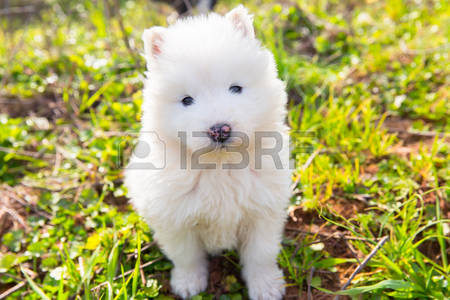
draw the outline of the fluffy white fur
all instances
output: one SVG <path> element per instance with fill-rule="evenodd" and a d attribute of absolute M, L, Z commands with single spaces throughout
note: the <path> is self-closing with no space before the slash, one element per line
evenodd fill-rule
<path fill-rule="evenodd" d="M 164 161 L 164 168 L 156 170 L 135 167 L 126 169 L 126 184 L 129 196 L 135 208 L 146 220 L 154 231 L 154 236 L 167 256 L 174 264 L 171 276 L 171 285 L 173 292 L 186 299 L 206 289 L 208 272 L 207 253 L 217 253 L 223 249 L 236 248 L 239 252 L 243 270 L 243 277 L 247 283 L 250 299 L 281 299 L 284 292 L 284 279 L 276 261 L 281 241 L 289 195 L 290 173 L 288 169 L 289 148 L 286 128 L 284 124 L 286 96 L 284 83 L 277 78 L 276 66 L 272 54 L 261 46 L 255 36 L 251 17 L 243 6 L 239 6 L 224 16 L 214 14 L 181 20 L 168 28 L 154 27 L 145 31 L 143 37 L 149 72 L 145 83 L 141 139 L 151 145 L 151 153 L 145 158 L 134 157 L 129 164 L 152 162 L 159 166 Z M 229 170 L 222 167 L 223 163 L 240 162 L 243 156 L 219 148 L 201 156 L 200 161 L 204 163 L 216 163 L 217 167 L 213 169 L 193 169 L 190 164 L 192 152 L 210 144 L 208 137 L 191 137 L 194 131 L 207 131 L 213 124 L 228 123 L 234 131 L 246 133 L 249 138 L 249 165 L 244 168 Z M 262 155 L 262 168 L 256 168 L 255 151 L 255 132 L 279 132 L 284 140 L 280 154 L 284 166 L 276 169 L 272 156 Z M 187 150 L 187 169 L 180 168 L 180 151 L 184 146 Z M 241 95 L 230 93 L 229 88 L 232 84 L 243 86 Z M 184 107 L 180 100 L 188 95 L 194 98 L 194 104 Z M 262 148 L 273 148 L 273 139 L 263 138 Z M 178 132 L 185 132 L 188 138 L 186 144 L 181 145 Z M 231 138 L 231 146 L 240 144 L 240 138 Z"/>

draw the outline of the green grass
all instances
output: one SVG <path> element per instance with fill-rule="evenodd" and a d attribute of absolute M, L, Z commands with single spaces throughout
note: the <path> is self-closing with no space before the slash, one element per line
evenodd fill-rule
<path fill-rule="evenodd" d="M 357 266 L 374 248 L 382 237 L 388 236 L 388 240 L 341 294 L 356 299 L 448 299 L 450 295 L 449 237 L 450 199 L 450 97 L 449 48 L 450 8 L 447 1 L 368 0 L 364 1 L 287 1 L 283 2 L 251 0 L 246 5 L 254 14 L 257 35 L 275 55 L 281 77 L 287 82 L 289 97 L 288 123 L 291 128 L 296 166 L 293 176 L 296 185 L 292 195 L 291 215 L 279 259 L 288 283 L 288 295 L 294 298 L 329 294 L 330 299 L 343 286 Z M 47 0 L 38 17 L 27 18 L 16 16 L 0 18 L 0 202 L 0 294 L 16 287 L 8 299 L 173 299 L 168 283 L 171 264 L 158 249 L 147 226 L 126 202 L 126 190 L 122 185 L 122 165 L 129 152 L 119 150 L 135 141 L 131 133 L 139 128 L 143 65 L 140 36 L 144 28 L 165 24 L 170 7 L 148 1 L 112 1 L 84 2 Z M 248 294 L 240 278 L 236 252 L 227 252 L 216 264 L 215 286 L 193 299 L 244 299 Z M 220 1 L 217 10 L 222 13 L 236 5 L 237 1 Z"/>

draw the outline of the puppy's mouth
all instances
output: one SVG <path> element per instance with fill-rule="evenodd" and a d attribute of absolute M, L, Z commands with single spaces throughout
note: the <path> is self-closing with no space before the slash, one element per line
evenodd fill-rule
<path fill-rule="evenodd" d="M 240 150 L 244 150 L 248 147 L 248 143 L 243 142 L 240 138 L 231 136 L 230 138 L 223 142 L 215 142 L 211 144 L 211 149 L 212 151 L 223 152 L 229 152 L 233 151 L 236 152 Z"/>
<path fill-rule="evenodd" d="M 233 148 L 233 144 L 229 142 L 225 142 L 221 143 L 215 143 L 215 151 L 225 151 L 231 148 Z"/>

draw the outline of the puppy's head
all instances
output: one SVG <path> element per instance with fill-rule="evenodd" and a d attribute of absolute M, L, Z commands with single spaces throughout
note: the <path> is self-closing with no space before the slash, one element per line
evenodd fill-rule
<path fill-rule="evenodd" d="M 273 129 L 273 123 L 283 123 L 285 98 L 284 85 L 277 77 L 276 68 L 272 54 L 261 46 L 260 42 L 255 38 L 252 17 L 243 6 L 238 6 L 223 17 L 216 14 L 184 19 L 167 28 L 154 27 L 144 31 L 143 37 L 148 70 L 144 93 L 145 98 L 143 120 L 144 129 L 157 130 L 159 135 L 164 139 L 180 140 L 180 133 L 187 136 L 187 146 L 191 151 L 210 146 L 217 148 L 241 144 L 243 135 L 248 137 L 250 144 L 254 140 L 255 132 Z"/>

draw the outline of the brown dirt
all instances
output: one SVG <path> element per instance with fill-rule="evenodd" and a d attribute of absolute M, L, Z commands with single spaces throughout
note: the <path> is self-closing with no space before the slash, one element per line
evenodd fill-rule
<path fill-rule="evenodd" d="M 240 262 L 236 259 L 231 257 L 217 256 L 210 259 L 209 272 L 208 293 L 215 295 L 215 298 L 219 298 L 220 295 L 225 294 L 230 292 L 230 288 L 233 281 L 235 280 L 240 283 L 241 287 L 246 285 L 240 276 L 240 270 L 237 266 Z"/>
<path fill-rule="evenodd" d="M 370 195 L 360 194 L 345 195 L 345 196 L 351 198 L 344 198 L 344 193 L 341 195 L 338 194 L 342 191 L 338 191 L 333 195 L 336 195 L 332 198 L 327 200 L 327 206 L 332 209 L 337 213 L 347 219 L 349 219 L 353 217 L 360 212 L 364 211 L 368 206 L 368 201 L 371 197 Z"/>
<path fill-rule="evenodd" d="M 46 95 L 42 95 L 36 96 L 32 98 L 28 98 L 20 99 L 12 97 L 0 97 L 0 113 L 6 114 L 13 118 L 30 116 L 37 117 L 43 117 L 48 119 L 53 120 L 64 117 L 67 113 L 66 107 L 65 106 L 61 99 L 57 99 L 54 94 L 48 94 Z"/>
<path fill-rule="evenodd" d="M 443 196 L 443 191 L 441 190 L 437 190 L 439 191 L 429 192 L 428 193 L 423 195 L 423 203 L 425 206 L 429 205 L 434 206 L 436 205 L 437 195 L 438 193 L 439 195 L 439 204 L 441 212 L 441 217 L 446 219 L 450 219 L 450 201 L 446 201 Z M 424 188 L 419 192 L 422 194 L 432 189 L 430 188 Z M 420 201 L 417 205 L 421 205 Z M 444 187 L 444 184 L 440 185 Z"/>
<path fill-rule="evenodd" d="M 395 133 L 400 140 L 400 145 L 405 147 L 404 151 L 409 152 L 413 152 L 413 150 L 417 150 L 419 144 L 432 145 L 436 133 L 422 133 L 412 131 L 414 120 L 400 117 L 396 116 L 389 116 L 383 123 L 383 128 L 387 129 L 390 133 Z M 422 121 L 431 126 L 432 122 L 431 123 L 427 120 L 421 119 Z M 450 137 L 449 139 L 447 135 L 447 140 L 450 141 Z M 413 148 L 409 151 L 408 148 Z"/>
<path fill-rule="evenodd" d="M 323 243 L 324 247 L 323 251 L 327 253 L 332 257 L 349 258 L 362 257 L 362 253 L 354 253 L 344 235 L 350 235 L 336 226 L 328 224 L 325 219 L 323 219 L 314 211 L 306 211 L 300 205 L 291 210 L 289 219 L 286 226 L 285 235 L 291 238 L 297 238 L 301 240 L 306 236 L 316 236 L 315 241 L 319 241 Z M 327 270 L 315 270 L 314 276 L 319 276 L 322 282 L 321 287 L 335 291 L 339 289 L 348 278 L 352 270 L 353 264 L 348 263 L 336 266 L 338 272 L 331 272 Z M 352 213 L 361 208 L 357 202 L 350 201 L 343 199 L 341 200 L 330 200 L 333 202 L 332 206 L 343 214 Z M 298 288 L 294 287 L 289 287 L 287 291 L 285 299 L 307 299 L 307 291 L 301 291 L 300 297 Z M 335 297 L 312 288 L 311 293 L 313 299 L 332 299 Z M 340 299 L 350 299 L 346 297 L 340 297 Z"/>

